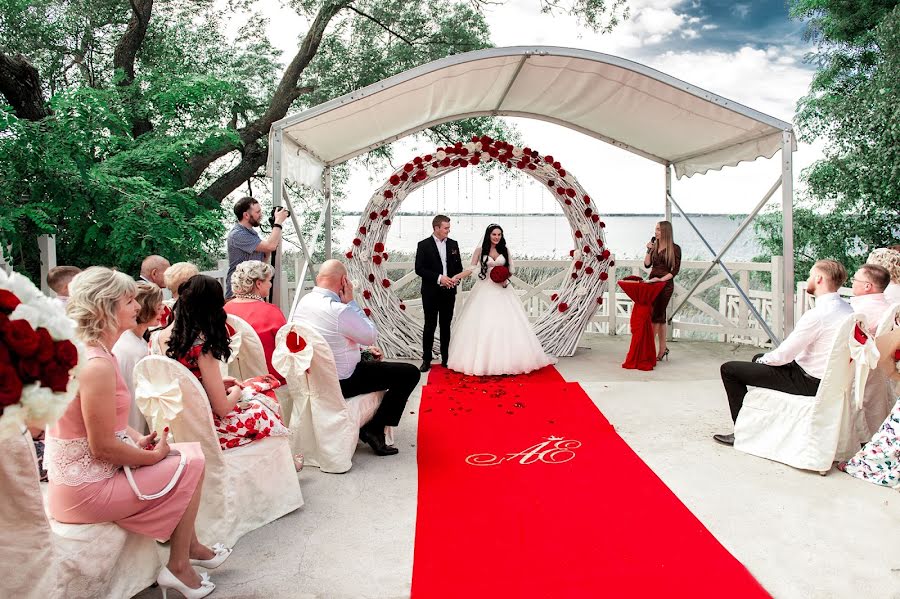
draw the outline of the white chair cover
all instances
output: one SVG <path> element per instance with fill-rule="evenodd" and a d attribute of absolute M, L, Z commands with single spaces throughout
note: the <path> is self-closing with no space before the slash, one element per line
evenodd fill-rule
<path fill-rule="evenodd" d="M 264 350 L 260 339 L 255 331 L 246 321 L 235 315 L 228 314 L 227 323 L 236 331 L 231 335 L 230 342 L 232 353 L 228 363 L 228 374 L 241 381 L 254 377 L 268 374 L 268 368 L 266 364 Z"/>
<path fill-rule="evenodd" d="M 276 347 L 273 354 L 273 367 L 287 380 L 289 391 L 293 399 L 292 413 L 290 421 L 293 449 L 304 454 L 304 463 L 330 473 L 341 473 L 350 470 L 353 456 L 359 439 L 359 428 L 371 419 L 380 404 L 385 392 L 374 392 L 346 399 L 342 395 L 330 346 L 315 330 L 301 323 L 292 322 L 283 326 L 276 335 Z M 288 345 L 288 336 L 293 333 L 308 349 L 293 352 Z"/>
<path fill-rule="evenodd" d="M 865 385 L 863 404 L 863 425 L 865 429 L 865 436 L 869 438 L 875 434 L 889 414 L 897 399 L 900 394 L 900 385 L 891 380 L 892 375 L 896 374 L 896 364 L 893 359 L 900 337 L 900 303 L 893 305 L 882 318 L 875 332 L 875 343 L 880 356 L 877 367 L 868 373 L 868 379 Z"/>
<path fill-rule="evenodd" d="M 156 542 L 151 538 L 131 533 L 113 523 L 75 525 L 58 523 L 46 515 L 31 437 L 27 434 L 0 441 L 0 488 L 3 496 L 0 502 L 0 527 L 5 539 L 0 545 L 0 596 L 22 598 L 64 597 L 74 599 L 102 597 L 131 597 L 154 582 L 161 566 Z"/>
<path fill-rule="evenodd" d="M 288 437 L 271 437 L 226 451 L 220 449 L 208 398 L 201 384 L 191 372 L 181 364 L 164 356 L 152 355 L 141 360 L 135 367 L 135 395 L 148 422 L 156 423 L 154 431 L 168 426 L 175 442 L 199 442 L 207 462 L 201 503 L 196 523 L 197 536 L 204 544 L 223 543 L 232 547 L 240 537 L 300 507 L 303 501 Z M 167 414 L 173 414 L 171 419 L 165 419 Z"/>
<path fill-rule="evenodd" d="M 877 367 L 880 355 L 874 340 L 868 333 L 868 325 L 857 325 L 850 337 L 850 356 L 853 361 L 854 373 L 854 380 L 852 388 L 854 403 L 857 410 L 862 410 L 866 382 L 869 376 L 869 372 Z M 860 314 L 861 323 L 866 323 L 866 318 Z"/>
<path fill-rule="evenodd" d="M 856 452 L 864 439 L 860 439 L 854 429 L 854 420 L 858 411 L 851 400 L 852 368 L 850 357 L 850 343 L 855 325 L 865 323 L 859 315 L 851 315 L 841 326 L 836 336 L 824 376 L 814 397 L 794 395 L 763 388 L 753 388 L 746 396 L 735 426 L 735 449 L 761 457 L 781 462 L 797 468 L 827 473 L 834 461 L 848 458 Z"/>

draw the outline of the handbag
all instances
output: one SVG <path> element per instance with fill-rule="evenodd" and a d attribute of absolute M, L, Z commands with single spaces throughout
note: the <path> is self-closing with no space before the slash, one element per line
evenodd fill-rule
<path fill-rule="evenodd" d="M 186 462 L 186 455 L 179 453 L 180 459 L 179 463 L 170 481 L 159 492 L 152 494 L 145 494 L 140 491 L 134 479 L 131 466 L 123 466 L 127 481 L 135 494 L 139 500 L 146 501 L 154 500 L 164 496 L 172 490 L 177 483 L 184 469 Z M 123 441 L 137 448 L 137 444 L 128 435 L 123 440 Z"/>

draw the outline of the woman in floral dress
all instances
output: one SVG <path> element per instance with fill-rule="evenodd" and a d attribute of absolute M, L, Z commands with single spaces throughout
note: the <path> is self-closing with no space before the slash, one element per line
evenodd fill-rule
<path fill-rule="evenodd" d="M 887 418 L 873 437 L 855 456 L 846 462 L 838 463 L 838 468 L 855 477 L 883 486 L 900 490 L 900 396 Z M 897 370 L 900 366 L 900 347 L 895 347 L 893 351 L 895 364 L 895 371 L 891 378 L 896 381 L 900 379 L 900 374 Z"/>
<path fill-rule="evenodd" d="M 215 279 L 205 275 L 195 275 L 181 286 L 173 324 L 157 333 L 151 341 L 151 353 L 161 353 L 182 363 L 196 376 L 203 386 L 210 402 L 221 449 L 235 448 L 271 436 L 288 436 L 290 432 L 283 423 L 274 390 L 281 384 L 271 375 L 260 376 L 243 382 L 222 375 L 222 365 L 231 355 L 222 287 Z"/>

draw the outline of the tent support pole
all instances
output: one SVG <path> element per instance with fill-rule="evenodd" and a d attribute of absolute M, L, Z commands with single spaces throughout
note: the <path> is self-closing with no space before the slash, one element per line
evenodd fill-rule
<path fill-rule="evenodd" d="M 332 247 L 332 175 L 331 166 L 326 166 L 324 172 L 324 197 L 325 195 L 323 210 L 325 214 L 324 226 L 325 230 L 324 251 L 324 259 L 327 260 L 333 258 Z M 312 241 L 314 247 L 318 237 L 314 237 Z"/>
<path fill-rule="evenodd" d="M 784 301 L 783 334 L 786 338 L 794 328 L 794 293 L 795 289 L 794 278 L 794 249 L 793 226 L 793 166 L 792 162 L 793 142 L 791 131 L 783 131 L 782 136 L 782 207 L 783 233 L 784 281 L 783 285 Z"/>
<path fill-rule="evenodd" d="M 283 130 L 279 128 L 274 130 L 273 142 L 274 146 L 273 153 L 273 207 L 280 207 L 283 203 L 283 195 L 282 191 L 284 182 L 284 178 L 282 166 L 283 136 Z M 283 243 L 280 242 L 275 251 L 275 261 L 274 268 L 272 294 L 275 303 L 283 312 L 285 308 L 282 296 L 282 288 L 286 285 L 286 281 L 282 281 L 282 259 Z"/>

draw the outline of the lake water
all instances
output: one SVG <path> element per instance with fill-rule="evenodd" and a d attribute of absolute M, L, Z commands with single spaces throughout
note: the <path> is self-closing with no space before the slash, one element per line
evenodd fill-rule
<path fill-rule="evenodd" d="M 509 215 L 493 216 L 471 215 L 448 215 L 452 217 L 450 237 L 458 241 L 465 255 L 480 244 L 486 228 L 490 223 L 498 223 L 503 229 L 512 255 L 522 257 L 567 257 L 574 245 L 567 219 L 560 215 Z M 649 215 L 645 216 L 604 216 L 607 247 L 620 259 L 636 258 L 644 255 L 646 245 L 660 216 Z M 431 215 L 402 215 L 394 218 L 386 243 L 388 251 L 414 252 L 419 241 L 431 234 Z M 725 215 L 703 215 L 690 218 L 717 252 L 739 226 L 744 218 Z M 684 218 L 673 217 L 673 228 L 675 240 L 682 248 L 683 259 L 708 259 L 712 256 Z M 725 255 L 726 260 L 750 260 L 760 252 L 751 224 Z M 360 222 L 360 215 L 345 215 L 336 236 L 343 251 L 350 247 Z"/>

